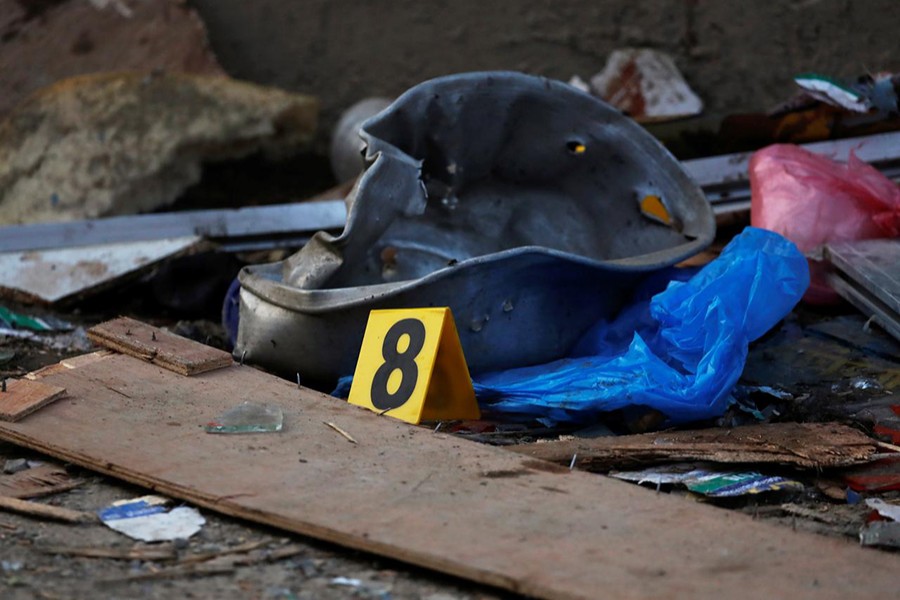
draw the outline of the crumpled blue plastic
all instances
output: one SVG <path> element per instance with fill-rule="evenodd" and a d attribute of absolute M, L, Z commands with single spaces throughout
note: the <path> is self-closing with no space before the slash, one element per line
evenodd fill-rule
<path fill-rule="evenodd" d="M 673 269 L 654 277 L 636 292 L 635 301 L 611 322 L 603 321 L 592 327 L 574 347 L 571 357 L 541 365 L 476 376 L 474 388 L 482 409 L 499 417 L 583 424 L 598 420 L 601 413 L 632 407 L 650 407 L 666 415 L 668 425 L 720 417 L 728 407 L 731 391 L 741 375 L 750 343 L 765 334 L 795 307 L 810 283 L 807 261 L 794 244 L 778 234 L 749 226 L 729 243 L 719 257 L 685 281 L 671 280 L 662 292 L 651 295 L 659 287 L 660 276 L 672 277 Z"/>

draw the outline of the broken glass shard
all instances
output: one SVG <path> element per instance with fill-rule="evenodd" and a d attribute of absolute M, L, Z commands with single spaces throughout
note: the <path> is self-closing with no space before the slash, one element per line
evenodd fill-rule
<path fill-rule="evenodd" d="M 282 430 L 283 420 L 283 412 L 279 406 L 271 404 L 259 404 L 246 401 L 221 414 L 215 419 L 206 424 L 205 429 L 206 433 L 249 433 L 276 432 Z"/>

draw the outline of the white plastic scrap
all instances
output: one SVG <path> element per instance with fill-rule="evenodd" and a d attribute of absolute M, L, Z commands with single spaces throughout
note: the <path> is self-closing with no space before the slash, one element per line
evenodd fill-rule
<path fill-rule="evenodd" d="M 637 108 L 641 114 L 631 114 L 636 118 L 648 120 L 664 120 L 701 114 L 704 104 L 689 86 L 669 55 L 649 48 L 624 48 L 611 52 L 603 70 L 590 79 L 590 85 L 595 94 L 617 107 L 630 112 Z"/>
<path fill-rule="evenodd" d="M 166 509 L 169 499 L 157 496 L 145 496 L 116 502 L 99 512 L 100 519 L 110 528 L 137 540 L 147 542 L 170 541 L 178 539 L 186 539 L 197 533 L 205 523 L 205 519 L 196 509 L 188 507 L 177 507 L 171 510 Z"/>
<path fill-rule="evenodd" d="M 636 471 L 613 471 L 609 473 L 611 477 L 640 484 L 649 483 L 659 485 L 685 483 L 707 474 L 708 471 L 691 464 L 692 465 L 668 465 Z"/>
<path fill-rule="evenodd" d="M 870 498 L 866 500 L 866 505 L 877 511 L 882 516 L 890 519 L 894 521 L 900 521 L 900 505 L 888 503 L 883 500 L 875 498 Z"/>

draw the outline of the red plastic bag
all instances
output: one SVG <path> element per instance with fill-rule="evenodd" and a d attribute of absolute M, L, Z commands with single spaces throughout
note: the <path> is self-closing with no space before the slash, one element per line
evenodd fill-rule
<path fill-rule="evenodd" d="M 777 232 L 791 240 L 809 257 L 812 282 L 803 300 L 811 303 L 824 304 L 837 302 L 839 298 L 826 282 L 824 264 L 809 256 L 825 243 L 900 236 L 900 187 L 874 168 L 860 160 L 851 152 L 848 164 L 840 163 L 793 145 L 771 145 L 755 153 L 750 161 L 749 170 L 752 197 L 751 210 L 751 225 Z"/>

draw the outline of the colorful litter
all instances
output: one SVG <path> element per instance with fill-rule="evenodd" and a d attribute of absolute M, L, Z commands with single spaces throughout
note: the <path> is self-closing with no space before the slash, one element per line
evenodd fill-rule
<path fill-rule="evenodd" d="M 673 465 L 665 468 L 661 467 L 639 471 L 614 471 L 608 474 L 612 477 L 641 484 L 666 485 L 679 484 L 684 486 L 690 491 L 711 498 L 726 498 L 770 492 L 802 492 L 805 486 L 799 481 L 780 476 L 766 475 L 754 472 L 726 471 L 717 470 L 694 465 Z"/>

